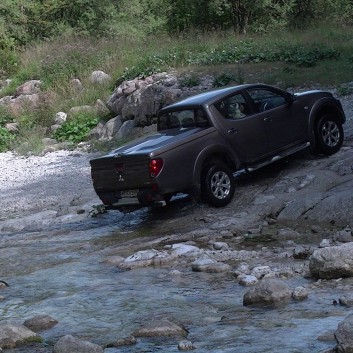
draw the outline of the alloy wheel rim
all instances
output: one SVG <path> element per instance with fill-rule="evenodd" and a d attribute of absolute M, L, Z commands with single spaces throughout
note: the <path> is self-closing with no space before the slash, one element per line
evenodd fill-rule
<path fill-rule="evenodd" d="M 322 137 L 325 144 L 330 147 L 334 147 L 339 143 L 340 137 L 340 132 L 337 124 L 333 121 L 328 121 L 323 124 L 322 129 Z"/>
<path fill-rule="evenodd" d="M 222 171 L 219 171 L 214 174 L 213 175 L 211 179 L 211 190 L 213 195 L 218 199 L 224 199 L 229 195 L 231 187 L 231 182 L 229 177 L 226 173 Z"/>

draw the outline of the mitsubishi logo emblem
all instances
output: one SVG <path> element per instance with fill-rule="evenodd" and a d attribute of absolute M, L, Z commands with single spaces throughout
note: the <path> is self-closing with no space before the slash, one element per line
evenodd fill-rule
<path fill-rule="evenodd" d="M 123 177 L 121 172 L 117 172 L 118 176 L 119 174 L 118 181 L 120 182 L 124 182 L 125 181 Z"/>

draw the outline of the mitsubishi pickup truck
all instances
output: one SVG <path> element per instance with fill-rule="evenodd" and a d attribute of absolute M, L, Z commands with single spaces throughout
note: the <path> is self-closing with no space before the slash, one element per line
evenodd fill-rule
<path fill-rule="evenodd" d="M 329 155 L 336 153 L 342 145 L 344 137 L 343 126 L 346 119 L 341 103 L 329 92 L 317 90 L 293 94 L 275 87 L 263 84 L 248 84 L 207 91 L 160 109 L 157 119 L 157 132 L 134 141 L 116 149 L 101 157 L 90 161 L 93 186 L 104 206 L 114 208 L 135 204 L 143 207 L 166 204 L 176 194 L 185 193 L 202 200 L 213 207 L 222 207 L 230 203 L 234 195 L 236 184 L 236 178 L 239 173 L 248 173 L 302 150 L 310 148 L 315 153 Z"/>

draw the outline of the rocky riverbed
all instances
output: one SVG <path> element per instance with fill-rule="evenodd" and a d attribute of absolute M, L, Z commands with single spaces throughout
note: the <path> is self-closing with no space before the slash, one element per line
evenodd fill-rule
<path fill-rule="evenodd" d="M 192 349 L 196 352 L 328 352 L 337 346 L 340 353 L 352 349 L 346 333 L 351 331 L 352 280 L 353 222 L 351 206 L 353 202 L 353 131 L 351 97 L 343 98 L 348 121 L 345 127 L 346 139 L 340 152 L 330 157 L 318 157 L 305 152 L 251 174 L 239 177 L 234 201 L 225 208 L 215 209 L 194 202 L 183 195 L 174 199 L 168 207 L 153 209 L 142 209 L 127 213 L 115 211 L 97 214 L 98 200 L 91 186 L 88 160 L 96 155 L 81 150 L 52 152 L 40 157 L 19 157 L 10 153 L 0 154 L 0 183 L 1 199 L 0 222 L 1 303 L 0 346 L 11 352 L 136 352 L 175 352 Z"/>

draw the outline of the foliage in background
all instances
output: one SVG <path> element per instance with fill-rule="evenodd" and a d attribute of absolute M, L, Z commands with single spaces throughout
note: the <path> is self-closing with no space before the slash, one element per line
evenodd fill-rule
<path fill-rule="evenodd" d="M 90 131 L 98 124 L 99 118 L 95 115 L 88 113 L 81 113 L 69 120 L 67 120 L 59 129 L 58 128 L 52 136 L 59 141 L 69 141 L 75 143 L 81 142 L 86 140 Z"/>
<path fill-rule="evenodd" d="M 71 107 L 79 105 L 94 105 L 97 99 L 106 100 L 116 85 L 126 79 L 141 78 L 167 70 L 187 73 L 182 84 L 191 87 L 198 85 L 202 74 L 214 74 L 216 87 L 233 83 L 260 82 L 272 83 L 284 88 L 297 85 L 309 85 L 313 82 L 330 85 L 350 81 L 353 67 L 353 30 L 346 26 L 353 24 L 353 6 L 351 0 L 220 0 L 88 0 L 2 0 L 0 4 L 0 78 L 12 78 L 12 83 L 1 90 L 0 97 L 13 94 L 16 87 L 28 80 L 39 78 L 42 82 L 41 105 L 34 110 L 26 109 L 11 117 L 20 125 L 21 136 L 5 132 L 4 125 L 0 122 L 0 146 L 13 145 L 12 138 L 23 142 L 23 146 L 39 148 L 41 138 L 47 135 L 55 114 L 59 111 L 67 112 Z M 96 123 L 96 116 L 86 116 L 68 121 L 55 135 L 59 140 L 81 141 L 86 138 L 87 130 Z M 93 85 L 88 76 L 94 70 L 102 70 L 113 77 L 113 81 L 106 85 Z M 83 89 L 79 91 L 72 83 L 73 78 L 82 81 Z M 351 88 L 342 85 L 338 92 L 350 92 Z M 33 130 L 33 142 L 28 137 Z"/>
<path fill-rule="evenodd" d="M 7 130 L 5 127 L 6 124 L 9 123 L 13 122 L 13 117 L 8 112 L 6 109 L 0 107 L 0 152 L 3 152 L 9 149 L 13 140 L 16 138 L 15 134 Z"/>

